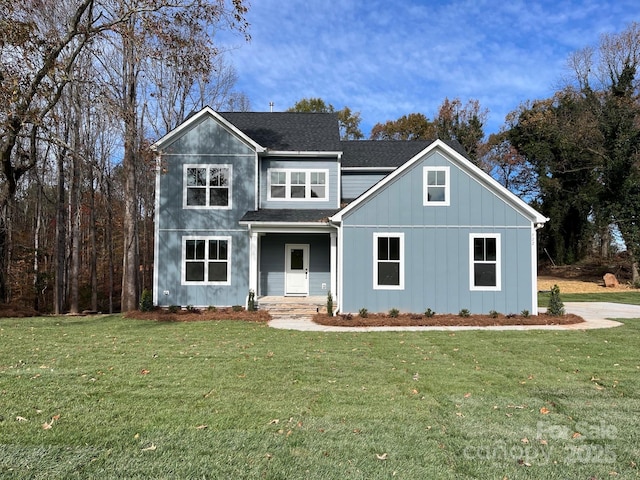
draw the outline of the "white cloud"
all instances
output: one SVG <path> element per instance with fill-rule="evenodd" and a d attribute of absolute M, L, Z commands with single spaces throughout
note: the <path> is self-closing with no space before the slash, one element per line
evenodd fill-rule
<path fill-rule="evenodd" d="M 562 74 L 567 56 L 573 50 L 597 43 L 601 33 L 620 31 L 630 22 L 635 6 L 633 0 L 509 2 L 464 0 L 442 1 L 399 1 L 253 0 L 249 15 L 251 42 L 232 52 L 230 59 L 236 67 L 239 78 L 238 88 L 247 94 L 255 111 L 266 111 L 273 100 L 276 110 L 284 110 L 304 97 L 320 97 L 337 108 L 347 105 L 362 114 L 364 134 L 368 134 L 372 125 L 418 110 L 431 118 L 444 98 L 479 99 L 482 106 L 491 110 L 488 132 L 497 131 L 506 114 L 525 100 L 550 96 Z"/>

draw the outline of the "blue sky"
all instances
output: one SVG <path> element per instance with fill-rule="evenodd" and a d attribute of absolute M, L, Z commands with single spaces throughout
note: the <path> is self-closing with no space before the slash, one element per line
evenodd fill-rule
<path fill-rule="evenodd" d="M 568 73 L 566 62 L 570 52 L 589 46 L 597 46 L 601 33 L 619 33 L 633 21 L 640 21 L 640 6 L 636 0 L 535 1 L 501 0 L 461 0 L 445 1 L 409 0 L 251 0 L 248 18 L 252 39 L 248 44 L 238 37 L 223 35 L 218 39 L 229 50 L 228 59 L 239 75 L 236 89 L 248 95 L 253 111 L 269 111 L 269 102 L 274 102 L 274 111 L 284 111 L 302 98 L 320 97 L 338 109 L 347 106 L 361 114 L 361 129 L 368 139 L 372 125 L 418 111 L 432 119 L 444 98 L 477 99 L 489 112 L 485 133 L 495 133 L 504 122 L 505 115 L 527 99 L 547 98 L 556 90 Z"/>

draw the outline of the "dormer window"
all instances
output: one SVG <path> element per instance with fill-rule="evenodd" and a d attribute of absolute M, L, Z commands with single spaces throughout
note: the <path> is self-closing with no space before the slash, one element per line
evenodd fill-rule
<path fill-rule="evenodd" d="M 449 167 L 424 167 L 423 174 L 423 202 L 424 206 L 448 206 L 450 203 L 450 171 Z"/>
<path fill-rule="evenodd" d="M 268 192 L 268 200 L 289 200 L 293 201 L 304 200 L 327 200 L 327 188 L 328 170 L 290 169 L 268 169 L 268 176 L 269 181 Z"/>

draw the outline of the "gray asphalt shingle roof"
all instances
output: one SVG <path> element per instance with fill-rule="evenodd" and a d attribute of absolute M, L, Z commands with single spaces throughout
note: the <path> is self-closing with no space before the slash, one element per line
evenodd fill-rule
<path fill-rule="evenodd" d="M 246 135 L 262 146 L 270 150 L 291 151 L 340 151 L 341 147 L 337 113 L 329 113 L 273 112 L 220 112 L 220 115 L 230 122 Z"/>
<path fill-rule="evenodd" d="M 264 210 L 249 211 L 241 218 L 240 222 L 280 222 L 293 223 L 326 222 L 329 217 L 336 213 L 340 209 L 325 209 L 321 210 L 301 209 L 262 209 Z"/>
<path fill-rule="evenodd" d="M 391 167 L 395 168 L 399 167 L 432 143 L 434 141 L 411 141 L 360 140 L 356 141 L 341 141 L 343 154 L 342 161 L 342 167 L 374 167 L 387 168 Z"/>

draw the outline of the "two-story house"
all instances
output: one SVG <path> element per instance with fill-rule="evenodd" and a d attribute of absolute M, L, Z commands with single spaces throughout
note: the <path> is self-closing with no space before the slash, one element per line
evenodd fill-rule
<path fill-rule="evenodd" d="M 402 311 L 421 312 L 428 308 L 443 313 L 469 309 L 471 313 L 537 311 L 536 270 L 536 230 L 548 220 L 472 164 L 463 153 L 441 141 L 340 141 L 336 114 L 247 112 L 219 113 L 207 107 L 192 116 L 153 145 L 159 157 L 156 187 L 154 302 L 157 306 L 245 305 L 250 290 L 258 296 L 325 296 L 331 291 L 341 312 L 356 312 L 363 307 L 375 312 L 397 308 Z"/>

